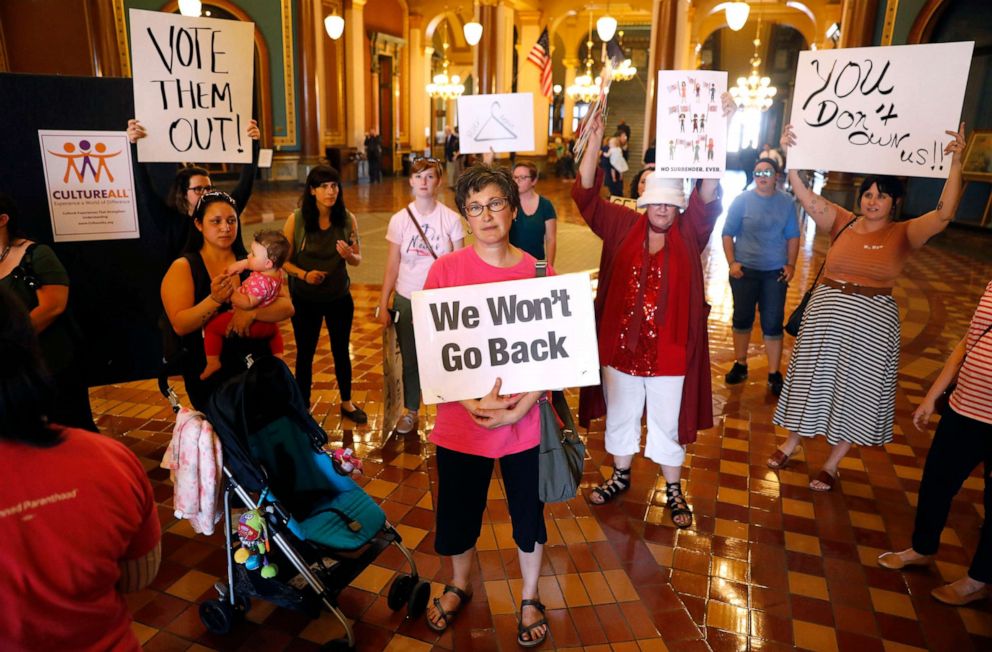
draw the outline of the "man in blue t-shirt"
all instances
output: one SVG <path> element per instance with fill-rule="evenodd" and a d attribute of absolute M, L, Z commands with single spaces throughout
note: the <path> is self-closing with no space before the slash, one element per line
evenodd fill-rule
<path fill-rule="evenodd" d="M 732 322 L 735 359 L 733 367 L 725 377 L 727 384 L 738 384 L 748 378 L 747 353 L 757 305 L 768 361 L 768 386 L 774 395 L 779 396 L 783 382 L 780 367 L 782 347 L 784 309 L 787 286 L 793 275 L 799 247 L 798 217 L 792 199 L 776 187 L 780 167 L 773 159 L 761 158 L 755 164 L 753 170 L 755 188 L 739 195 L 730 206 L 722 234 L 724 249 L 729 266 L 730 284 L 734 301 L 734 309 Z"/>

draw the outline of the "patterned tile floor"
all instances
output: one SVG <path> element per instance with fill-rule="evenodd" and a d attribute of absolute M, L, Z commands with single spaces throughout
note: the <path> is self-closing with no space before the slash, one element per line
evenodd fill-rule
<path fill-rule="evenodd" d="M 808 443 L 794 466 L 776 474 L 763 463 L 783 434 L 770 423 L 775 401 L 766 391 L 763 355 L 756 335 L 749 382 L 730 388 L 721 379 L 731 364 L 730 297 L 722 251 L 713 247 L 705 254 L 709 297 L 714 306 L 710 326 L 717 424 L 690 447 L 685 473 L 687 494 L 695 515 L 694 527 L 677 532 L 663 509 L 663 481 L 655 465 L 636 459 L 633 489 L 614 504 L 593 509 L 583 498 L 547 507 L 549 540 L 540 585 L 552 630 L 545 648 L 600 650 L 783 650 L 796 648 L 820 651 L 992 650 L 992 604 L 957 609 L 942 606 L 929 598 L 930 589 L 965 572 L 983 518 L 981 477 L 976 471 L 955 501 L 936 566 L 928 570 L 900 573 L 879 569 L 874 560 L 881 551 L 908 545 L 923 462 L 933 433 L 916 431 L 909 416 L 967 321 L 992 271 L 989 235 L 957 230 L 940 237 L 910 263 L 895 292 L 903 315 L 903 347 L 894 442 L 880 449 L 854 449 L 844 462 L 839 487 L 831 494 L 812 494 L 805 486 L 828 452 L 822 439 Z M 164 532 L 162 569 L 151 587 L 128 597 L 138 636 L 148 650 L 312 650 L 341 631 L 327 614 L 316 620 L 257 601 L 237 631 L 223 638 L 207 634 L 197 615 L 197 603 L 215 596 L 211 585 L 226 572 L 222 536 L 199 537 L 171 514 L 172 491 L 166 473 L 157 467 L 170 436 L 172 415 L 151 381 L 93 388 L 91 401 L 104 434 L 122 439 L 143 461 L 153 482 Z M 378 286 L 369 280 L 354 284 L 357 320 L 353 331 L 354 397 L 370 413 L 369 425 L 356 428 L 341 420 L 326 336 L 322 341 L 315 372 L 314 413 L 335 443 L 353 447 L 366 461 L 365 490 L 380 502 L 437 592 L 449 573 L 433 553 L 432 489 L 436 474 L 427 418 L 416 436 L 384 438 L 379 328 L 366 318 L 378 299 Z M 361 650 L 513 650 L 520 577 L 502 487 L 493 483 L 480 548 L 474 598 L 450 630 L 441 636 L 387 608 L 385 595 L 402 556 L 389 550 L 340 595 L 343 610 L 353 623 Z M 383 186 L 347 188 L 346 201 L 361 218 L 365 235 L 367 280 L 381 275 L 381 241 L 387 215 L 404 203 L 407 188 L 403 180 L 388 180 Z M 595 268 L 600 248 L 594 237 L 582 230 L 565 183 L 547 179 L 539 190 L 554 200 L 571 239 L 558 266 L 567 271 Z M 263 226 L 292 210 L 298 191 L 267 189 L 255 194 L 245 220 Z M 789 293 L 789 310 L 814 272 L 825 243 L 806 232 L 799 274 Z M 602 421 L 587 433 L 590 456 L 584 484 L 590 487 L 606 474 Z M 285 327 L 288 359 L 293 357 L 292 332 Z M 742 185 L 735 177 L 727 189 Z"/>

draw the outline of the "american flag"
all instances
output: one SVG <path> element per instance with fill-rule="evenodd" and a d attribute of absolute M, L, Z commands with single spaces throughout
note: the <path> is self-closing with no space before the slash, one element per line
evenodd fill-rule
<path fill-rule="evenodd" d="M 548 28 L 546 27 L 528 55 L 527 60 L 537 66 L 541 71 L 540 79 L 542 92 L 549 102 L 553 100 L 552 89 L 552 64 L 550 52 Z"/>

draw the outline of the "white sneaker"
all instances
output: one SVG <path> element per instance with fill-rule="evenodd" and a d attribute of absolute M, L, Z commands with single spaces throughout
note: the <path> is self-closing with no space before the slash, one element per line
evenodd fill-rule
<path fill-rule="evenodd" d="M 417 428 L 418 422 L 418 416 L 416 412 L 408 412 L 401 416 L 396 425 L 395 430 L 398 434 L 408 434 Z"/>

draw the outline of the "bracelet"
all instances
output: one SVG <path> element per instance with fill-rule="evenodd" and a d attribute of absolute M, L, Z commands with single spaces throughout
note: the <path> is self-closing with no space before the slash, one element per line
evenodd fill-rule
<path fill-rule="evenodd" d="M 308 272 L 309 274 L 309 270 L 307 271 L 305 271 L 301 270 L 301 273 L 300 280 L 304 280 L 305 282 Z"/>

